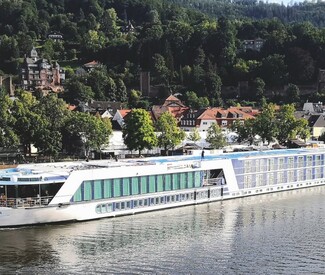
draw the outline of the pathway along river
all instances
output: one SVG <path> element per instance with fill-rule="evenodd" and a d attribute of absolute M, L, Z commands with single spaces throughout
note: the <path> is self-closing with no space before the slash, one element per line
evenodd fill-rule
<path fill-rule="evenodd" d="M 325 274 L 325 187 L 312 188 L 226 201 L 117 218 L 78 223 L 38 226 L 15 229 L 0 230 L 0 274 L 163 274 Z"/>

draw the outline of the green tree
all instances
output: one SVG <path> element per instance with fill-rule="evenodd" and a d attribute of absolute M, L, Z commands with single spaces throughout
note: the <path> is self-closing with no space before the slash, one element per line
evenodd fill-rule
<path fill-rule="evenodd" d="M 254 122 L 254 132 L 259 135 L 262 139 L 264 144 L 266 140 L 269 143 L 274 140 L 274 139 L 277 135 L 278 131 L 276 118 L 275 111 L 275 105 L 271 103 L 264 105 L 262 111 L 256 118 Z"/>
<path fill-rule="evenodd" d="M 112 133 L 112 128 L 111 124 L 109 120 L 104 120 L 99 117 L 91 115 L 88 113 L 76 112 L 72 112 L 69 116 L 65 123 L 65 128 L 70 136 L 77 136 L 83 145 L 85 150 L 85 156 L 88 157 L 89 155 L 90 149 L 100 150 L 102 145 L 107 145 L 109 141 L 109 137 Z"/>
<path fill-rule="evenodd" d="M 298 47 L 294 47 L 289 49 L 287 54 L 286 57 L 286 62 L 288 66 L 289 75 L 289 79 L 295 83 L 300 83 L 302 84 L 310 82 L 313 78 L 315 74 L 315 62 L 310 52 Z"/>
<path fill-rule="evenodd" d="M 141 97 L 142 94 L 141 91 L 136 90 L 132 89 L 130 92 L 128 102 L 129 108 L 137 108 L 139 104 Z"/>
<path fill-rule="evenodd" d="M 127 102 L 127 100 L 128 100 L 126 87 L 123 80 L 120 78 L 118 78 L 116 82 L 116 99 L 121 102 Z"/>
<path fill-rule="evenodd" d="M 250 145 L 252 145 L 254 141 L 255 134 L 254 129 L 254 119 L 250 119 L 243 121 L 237 120 L 232 124 L 231 129 L 236 132 L 238 136 L 237 138 L 237 142 L 241 143 L 244 142 L 249 142 Z"/>
<path fill-rule="evenodd" d="M 289 103 L 294 103 L 299 104 L 300 100 L 300 91 L 298 86 L 294 84 L 290 83 L 289 83 L 287 88 L 286 91 L 286 102 Z"/>
<path fill-rule="evenodd" d="M 310 138 L 311 134 L 310 127 L 308 125 L 308 121 L 306 119 L 302 118 L 296 121 L 297 126 L 296 127 L 296 136 L 302 139 L 306 142 L 306 140 Z"/>
<path fill-rule="evenodd" d="M 265 81 L 267 85 L 272 86 L 281 86 L 285 84 L 287 80 L 287 76 L 288 74 L 286 65 L 284 61 L 284 55 L 275 54 L 273 55 L 268 56 L 262 60 L 261 72 L 261 76 Z"/>
<path fill-rule="evenodd" d="M 158 83 L 162 83 L 168 85 L 169 81 L 169 75 L 170 73 L 166 64 L 165 60 L 163 56 L 159 54 L 155 54 L 153 58 L 155 75 L 158 82 Z"/>
<path fill-rule="evenodd" d="M 19 144 L 19 138 L 15 131 L 15 118 L 12 116 L 11 111 L 13 104 L 9 97 L 6 95 L 2 95 L 0 98 L 0 133 L 1 131 L 0 138 L 0 147 L 14 147 Z"/>
<path fill-rule="evenodd" d="M 77 76 L 73 76 L 72 78 L 67 81 L 66 80 L 64 95 L 65 100 L 70 103 L 74 103 L 75 101 L 79 101 L 86 102 L 90 100 L 95 98 L 95 93 L 93 92 L 91 87 L 84 84 Z"/>
<path fill-rule="evenodd" d="M 62 129 L 66 120 L 68 112 L 65 102 L 54 94 L 49 95 L 41 98 L 38 104 L 35 108 L 41 116 L 41 120 L 39 125 L 35 134 L 35 147 L 42 153 L 46 156 L 52 157 L 56 157 L 60 152 L 62 148 Z"/>
<path fill-rule="evenodd" d="M 226 144 L 226 139 L 222 132 L 221 128 L 215 123 L 214 123 L 208 128 L 206 140 L 210 145 L 210 148 L 217 149 L 223 148 Z"/>
<path fill-rule="evenodd" d="M 116 88 L 114 81 L 109 77 L 107 71 L 105 67 L 104 67 L 93 70 L 90 74 L 87 80 L 87 84 L 91 87 L 93 92 L 94 92 L 94 98 L 98 100 L 104 100 L 113 99 L 115 98 Z"/>
<path fill-rule="evenodd" d="M 165 152 L 166 151 L 170 149 L 173 149 L 183 141 L 185 137 L 186 136 L 184 131 L 180 129 L 177 125 L 177 121 L 173 116 L 172 114 L 168 112 L 164 112 L 159 118 L 156 124 L 156 129 L 158 132 L 158 144 L 159 146 L 164 148 Z"/>
<path fill-rule="evenodd" d="M 114 8 L 110 8 L 110 9 L 105 10 L 102 18 L 102 22 L 101 27 L 106 35 L 111 39 L 117 37 L 119 30 L 118 31 L 117 20 L 117 14 Z"/>
<path fill-rule="evenodd" d="M 24 148 L 24 155 L 31 154 L 31 146 L 34 142 L 36 133 L 37 133 L 39 128 L 42 123 L 42 119 L 36 108 L 38 102 L 32 94 L 28 92 L 21 91 L 16 94 L 16 98 L 13 103 L 12 114 L 15 119 L 15 128 L 18 129 L 17 134 L 20 138 L 20 142 Z"/>
<path fill-rule="evenodd" d="M 258 77 L 253 80 L 252 85 L 254 96 L 255 99 L 259 100 L 264 97 L 265 88 L 265 84 L 264 80 Z"/>
<path fill-rule="evenodd" d="M 153 123 L 150 116 L 148 112 L 142 109 L 133 109 L 128 115 L 125 120 L 125 124 L 122 130 L 123 134 L 122 133 L 123 139 L 125 144 L 129 150 L 138 150 L 140 156 L 142 150 L 147 149 L 151 149 L 157 145 L 157 138 L 155 134 L 154 129 Z"/>
<path fill-rule="evenodd" d="M 54 42 L 50 39 L 48 40 L 44 43 L 44 44 L 42 48 L 42 57 L 49 60 L 49 61 L 53 60 L 55 52 L 54 49 Z"/>
<path fill-rule="evenodd" d="M 192 132 L 189 134 L 188 139 L 189 140 L 194 142 L 195 143 L 201 140 L 201 137 L 197 128 L 194 128 Z"/>
<path fill-rule="evenodd" d="M 297 129 L 295 128 L 299 125 L 297 125 L 297 120 L 294 115 L 295 109 L 293 104 L 289 104 L 291 105 L 283 105 L 277 115 L 277 133 L 276 137 L 279 143 L 281 144 L 285 144 L 288 140 L 289 139 L 295 138 L 295 134 L 297 133 Z"/>

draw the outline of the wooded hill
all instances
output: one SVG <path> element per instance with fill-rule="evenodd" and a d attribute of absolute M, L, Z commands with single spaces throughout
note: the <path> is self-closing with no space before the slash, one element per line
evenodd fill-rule
<path fill-rule="evenodd" d="M 233 98 L 232 94 L 220 96 L 221 86 L 237 86 L 239 81 L 247 81 L 249 85 L 246 93 L 236 100 L 259 100 L 264 97 L 265 88 L 277 90 L 290 83 L 287 96 L 274 93 L 272 100 L 288 102 L 299 99 L 299 92 L 296 85 L 316 84 L 319 68 L 325 68 L 325 33 L 322 25 L 324 4 L 320 3 L 313 4 L 305 3 L 289 7 L 272 4 L 245 2 L 174 0 L 55 0 L 0 0 L 0 69 L 3 73 L 17 75 L 23 58 L 35 45 L 42 57 L 66 65 L 67 78 L 65 100 L 72 101 L 76 99 L 119 100 L 119 95 L 127 89 L 130 97 L 130 89 L 139 87 L 139 71 L 150 71 L 153 85 L 159 87 L 159 97 L 163 98 L 171 91 L 197 99 L 200 105 L 221 106 L 223 102 Z M 75 67 L 92 60 L 97 60 L 106 66 L 90 77 L 75 75 L 71 67 Z M 261 51 L 242 51 L 242 40 L 260 38 L 265 42 Z M 63 40 L 55 41 L 47 36 L 52 32 L 57 32 L 63 35 Z M 322 100 L 325 96 L 319 92 L 310 100 Z"/>

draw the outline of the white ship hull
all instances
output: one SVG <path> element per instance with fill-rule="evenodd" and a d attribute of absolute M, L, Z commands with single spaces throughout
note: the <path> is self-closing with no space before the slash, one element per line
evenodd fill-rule
<path fill-rule="evenodd" d="M 20 208 L 0 207 L 0 215 L 1 227 L 13 227 L 30 225 L 54 223 L 73 221 L 82 221 L 105 218 L 127 215 L 132 215 L 138 213 L 161 210 L 165 209 L 185 206 L 206 203 L 258 195 L 310 187 L 323 185 L 325 184 L 325 180 L 320 180 L 308 181 L 273 185 L 246 189 L 235 192 L 226 192 L 222 197 L 221 195 L 191 199 L 185 201 L 165 203 L 145 206 L 137 208 L 120 210 L 108 213 L 97 213 L 96 208 L 100 205 L 115 202 L 124 202 L 132 200 L 130 199 L 122 198 L 118 200 L 103 200 L 63 205 L 25 208 Z M 200 191 L 216 190 L 220 191 L 220 188 L 206 188 L 200 189 Z M 159 196 L 155 195 L 154 197 L 166 196 L 180 193 L 171 192 L 173 193 L 166 193 Z M 139 196 L 135 199 L 150 198 L 150 196 L 142 197 Z M 193 192 L 186 192 L 191 193 L 198 191 L 198 190 L 193 190 Z"/>

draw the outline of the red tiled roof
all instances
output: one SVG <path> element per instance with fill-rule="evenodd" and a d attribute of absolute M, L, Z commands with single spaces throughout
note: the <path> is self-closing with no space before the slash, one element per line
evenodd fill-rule
<path fill-rule="evenodd" d="M 227 109 L 217 108 L 209 108 L 201 114 L 198 118 L 198 119 L 203 120 L 216 120 L 221 118 L 216 116 L 219 113 L 223 115 L 222 119 L 224 119 L 228 118 L 232 119 L 234 117 L 229 117 L 229 114 L 235 115 L 233 114 L 241 115 L 240 119 L 245 119 L 254 118 L 254 116 L 250 114 L 244 112 L 240 110 L 236 107 L 232 107 Z"/>
<path fill-rule="evenodd" d="M 118 110 L 118 111 L 122 117 L 123 119 L 130 111 L 131 113 L 131 109 L 120 109 L 122 110 Z"/>
<path fill-rule="evenodd" d="M 90 62 L 84 64 L 83 66 L 87 66 L 85 67 L 90 66 L 95 66 L 99 65 L 99 62 L 98 62 L 94 60 Z"/>

